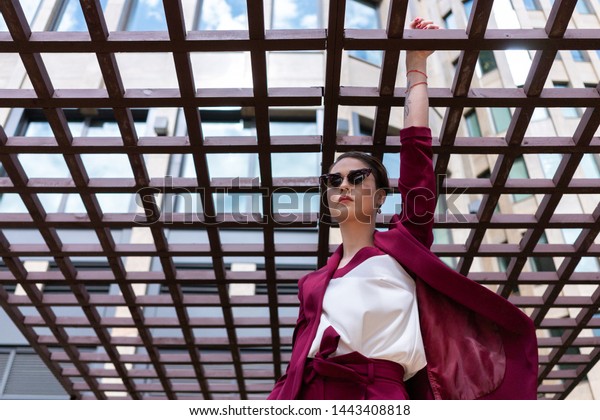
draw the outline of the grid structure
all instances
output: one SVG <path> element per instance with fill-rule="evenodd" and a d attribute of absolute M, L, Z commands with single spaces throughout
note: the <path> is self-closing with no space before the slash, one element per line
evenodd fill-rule
<path fill-rule="evenodd" d="M 466 244 L 433 245 L 436 255 L 459 257 L 457 271 L 491 287 L 530 314 L 539 329 L 563 331 L 557 336 L 539 338 L 540 354 L 539 386 L 540 398 L 565 398 L 600 359 L 600 337 L 580 335 L 585 329 L 599 328 L 600 274 L 574 272 L 582 257 L 600 255 L 600 202 L 591 214 L 553 214 L 565 194 L 600 194 L 598 179 L 572 179 L 584 153 L 600 153 L 600 139 L 594 136 L 600 123 L 600 87 L 551 89 L 543 87 L 558 51 L 598 49 L 600 29 L 567 29 L 577 0 L 556 0 L 545 28 L 529 30 L 487 29 L 493 2 L 475 0 L 466 30 L 406 31 L 407 0 L 391 1 L 385 30 L 353 30 L 344 28 L 345 0 L 330 0 L 326 29 L 296 30 L 266 30 L 263 0 L 248 0 L 248 31 L 186 31 L 181 0 L 164 1 L 168 32 L 109 32 L 98 0 L 80 0 L 89 33 L 31 32 L 18 0 L 0 1 L 8 32 L 0 34 L 0 51 L 19 54 L 34 89 L 0 89 L 2 107 L 42 108 L 55 137 L 10 137 L 0 128 L 0 159 L 7 176 L 0 178 L 0 192 L 19 194 L 29 214 L 2 214 L 0 228 L 38 229 L 44 244 L 12 244 L 0 230 L 0 251 L 7 270 L 0 271 L 0 304 L 73 398 L 264 398 L 290 357 L 291 335 L 282 335 L 279 328 L 295 326 L 295 318 L 278 316 L 278 306 L 297 306 L 296 296 L 277 293 L 279 284 L 292 284 L 307 271 L 279 269 L 276 256 L 316 256 L 320 267 L 333 249 L 326 211 L 283 216 L 273 212 L 272 191 L 281 186 L 301 193 L 317 186 L 317 178 L 273 178 L 271 170 L 271 152 L 320 152 L 324 169 L 332 163 L 336 152 L 353 149 L 370 150 L 377 156 L 399 152 L 399 139 L 387 135 L 391 109 L 404 106 L 404 88 L 397 76 L 401 50 L 461 50 L 452 87 L 430 88 L 430 105 L 446 108 L 441 131 L 434 139 L 435 172 L 445 174 L 452 154 L 498 154 L 490 179 L 458 179 L 439 177 L 438 190 L 484 194 L 477 214 L 437 214 L 435 228 L 470 229 Z M 210 179 L 206 155 L 219 152 L 258 153 L 261 185 L 240 179 L 243 190 L 262 194 L 262 213 L 245 215 L 244 221 L 234 214 L 216 213 L 213 192 L 234 180 Z M 518 48 L 537 51 L 523 88 L 479 89 L 470 87 L 480 50 Z M 253 88 L 208 88 L 195 85 L 190 53 L 210 51 L 249 51 L 251 60 Z M 267 51 L 324 50 L 326 57 L 325 86 L 272 88 L 267 85 Z M 125 89 L 115 54 L 131 52 L 169 52 L 173 54 L 179 89 Z M 55 89 L 42 58 L 43 53 L 95 53 L 106 88 L 96 89 Z M 161 212 L 155 191 L 170 193 L 199 187 L 204 210 L 192 224 L 206 231 L 208 244 L 169 244 L 164 228 L 189 226 L 190 214 Z M 256 138 L 204 138 L 199 107 L 238 106 L 253 108 L 256 122 Z M 323 136 L 270 136 L 270 107 L 303 107 L 324 106 Z M 184 112 L 188 137 L 139 138 L 130 110 L 145 107 L 180 107 Z M 140 226 L 140 213 L 104 214 L 95 195 L 107 192 L 138 194 L 145 208 L 142 224 L 150 229 L 153 244 L 117 244 L 110 230 Z M 516 107 L 505 138 L 456 137 L 465 107 Z M 537 138 L 524 135 L 536 107 L 586 107 L 573 137 Z M 340 86 L 343 50 L 384 50 L 380 80 L 377 88 Z M 119 139 L 73 137 L 65 116 L 65 108 L 112 108 L 121 133 Z M 197 178 L 175 178 L 171 186 L 149 176 L 143 155 L 163 153 L 192 153 Z M 515 157 L 528 153 L 563 153 L 563 158 L 553 179 L 507 179 Z M 90 179 L 80 155 L 84 153 L 127 153 L 134 179 Z M 71 179 L 30 178 L 17 158 L 18 153 L 62 153 L 70 171 Z M 372 137 L 337 136 L 339 106 L 369 105 L 376 108 Z M 543 193 L 542 203 L 534 214 L 493 214 L 501 194 Z M 80 195 L 87 213 L 46 213 L 37 194 L 60 192 Z M 275 241 L 276 228 L 318 228 L 318 240 L 312 244 L 280 244 Z M 546 228 L 582 228 L 573 245 L 538 244 Z M 221 229 L 261 229 L 264 243 L 223 244 Z M 527 229 L 519 244 L 481 244 L 488 229 Z M 264 271 L 230 271 L 223 260 L 226 256 L 264 256 Z M 96 234 L 99 244 L 66 245 L 56 232 L 60 229 L 85 228 Z M 511 259 L 506 272 L 469 273 L 475 258 L 492 256 Z M 564 256 L 556 272 L 522 272 L 528 258 L 534 256 Z M 177 270 L 175 256 L 211 256 L 212 270 Z M 127 271 L 122 257 L 157 257 L 162 271 Z M 72 257 L 103 256 L 109 261 L 107 270 L 77 270 Z M 231 283 L 253 283 L 267 287 L 265 295 L 231 296 L 227 289 Z M 23 261 L 32 256 L 51 256 L 58 270 L 50 272 L 29 271 Z M 269 317 L 240 318 L 233 315 L 232 306 L 268 306 Z M 221 306 L 223 318 L 189 316 L 189 307 Z M 591 296 L 560 296 L 566 284 L 594 285 Z M 134 284 L 161 283 L 169 292 L 154 296 L 137 294 Z M 185 285 L 199 283 L 216 287 L 213 295 L 186 295 Z M 120 295 L 100 295 L 89 292 L 91 285 L 118 284 Z M 510 294 L 519 285 L 546 286 L 541 296 Z M 271 337 L 238 336 L 239 327 L 269 328 Z M 69 293 L 46 295 L 37 283 L 67 284 Z M 173 317 L 148 317 L 144 307 L 174 307 Z M 54 307 L 80 306 L 82 317 L 57 317 Z M 224 328 L 227 338 L 203 337 L 194 330 L 200 328 Z M 155 337 L 151 331 L 158 328 L 178 328 L 177 338 Z M 578 308 L 576 316 L 552 318 L 552 308 Z M 102 317 L 100 307 L 125 308 L 126 316 Z M 36 307 L 38 316 L 24 316 L 23 307 Z M 131 329 L 135 333 L 120 337 L 113 329 Z M 383 227 L 392 214 L 379 215 L 378 226 Z M 85 328 L 90 334 L 71 334 Z M 17 284 L 22 293 L 12 291 Z"/>

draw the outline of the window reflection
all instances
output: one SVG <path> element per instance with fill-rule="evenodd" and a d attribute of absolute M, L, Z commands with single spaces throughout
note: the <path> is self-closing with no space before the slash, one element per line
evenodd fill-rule
<path fill-rule="evenodd" d="M 579 112 L 578 108 L 572 107 L 564 107 L 560 109 L 564 118 L 578 118 L 579 116 Z M 569 88 L 570 86 L 569 82 L 556 82 L 556 80 L 553 84 L 555 88 Z"/>
<path fill-rule="evenodd" d="M 528 171 L 525 162 L 524 157 L 521 155 L 516 157 L 509 173 L 509 178 L 514 179 L 528 179 L 529 177 Z M 514 202 L 518 202 L 533 196 L 533 194 L 512 194 Z"/>
<path fill-rule="evenodd" d="M 578 0 L 576 5 L 576 9 L 578 13 L 583 14 L 592 14 L 592 9 L 587 0 Z"/>
<path fill-rule="evenodd" d="M 496 133 L 500 133 L 506 131 L 510 125 L 511 119 L 511 113 L 509 108 L 503 108 L 492 107 L 491 110 L 492 117 Z"/>
<path fill-rule="evenodd" d="M 463 1 L 463 3 L 465 14 L 468 21 L 471 14 L 473 5 L 473 0 L 467 0 Z"/>
<path fill-rule="evenodd" d="M 374 2 L 367 1 L 349 0 L 346 5 L 345 27 L 355 29 L 379 29 L 380 23 L 378 12 L 378 5 Z M 383 54 L 382 51 L 356 50 L 348 52 L 350 55 L 378 66 L 381 66 Z"/>
<path fill-rule="evenodd" d="M 103 109 L 90 111 L 85 115 L 78 110 L 64 110 L 68 122 L 68 126 L 73 137 L 120 137 L 120 133 L 112 111 Z M 17 157 L 25 172 L 29 178 L 71 178 L 70 172 L 62 154 L 45 153 L 20 153 Z M 89 178 L 108 177 L 122 178 L 134 176 L 127 154 L 82 154 L 81 158 Z M 85 208 L 79 194 L 44 193 L 37 195 L 46 212 L 86 212 Z M 25 110 L 20 124 L 15 135 L 29 137 L 54 137 L 50 126 L 41 110 Z M 102 209 L 106 212 L 127 212 L 134 196 L 130 194 L 96 194 Z M 0 212 L 23 212 L 27 210 L 18 194 L 0 194 Z M 137 109 L 132 111 L 135 126 L 137 133 L 144 133 L 148 111 Z"/>
<path fill-rule="evenodd" d="M 549 179 L 553 178 L 560 163 L 562 159 L 563 155 L 561 154 L 539 154 L 542 170 L 544 174 L 544 177 Z"/>
<path fill-rule="evenodd" d="M 233 188 L 238 178 L 251 178 L 254 187 L 260 186 L 260 169 L 258 153 L 210 153 L 206 156 L 210 179 L 219 178 L 231 178 Z M 240 109 L 234 110 L 201 110 L 202 127 L 205 138 L 235 136 L 244 136 L 257 137 L 254 119 L 250 117 L 243 117 Z M 320 153 L 271 153 L 271 173 L 273 177 L 317 177 L 320 173 Z M 226 186 L 212 193 L 217 213 L 238 213 L 242 214 L 263 212 L 261 192 L 239 191 L 233 193 Z M 318 131 L 315 113 L 309 114 L 286 116 L 273 112 L 270 123 L 270 135 L 281 136 L 317 135 Z M 319 205 L 318 186 L 315 184 L 315 191 L 298 193 L 290 189 L 273 192 L 273 212 L 318 212 Z M 176 212 L 202 212 L 203 205 L 199 191 L 182 191 L 165 198 L 169 204 L 170 208 L 174 207 Z M 193 154 L 187 154 L 182 156 L 179 172 L 173 175 L 187 178 L 197 178 Z"/>
<path fill-rule="evenodd" d="M 581 161 L 580 166 L 583 170 L 585 178 L 600 179 L 600 171 L 598 161 L 598 155 L 584 154 L 584 155 Z"/>
<path fill-rule="evenodd" d="M 465 115 L 467 129 L 469 136 L 474 137 L 481 137 L 482 133 L 481 132 L 480 126 L 477 115 L 474 108 L 467 113 Z"/>
<path fill-rule="evenodd" d="M 130 8 L 126 30 L 133 31 L 162 31 L 167 30 L 166 20 L 162 1 L 158 0 L 130 0 Z"/>
<path fill-rule="evenodd" d="M 318 135 L 318 132 L 316 123 L 313 119 L 312 121 L 270 121 L 270 134 L 273 136 L 283 135 L 298 136 L 303 136 Z"/>
<path fill-rule="evenodd" d="M 47 153 L 41 154 L 18 154 L 18 158 L 25 172 L 29 178 L 70 178 L 70 174 L 62 154 L 51 154 Z"/>
<path fill-rule="evenodd" d="M 80 156 L 83 162 L 88 175 L 91 178 L 133 178 L 133 172 L 127 155 L 123 154 L 86 154 Z"/>
<path fill-rule="evenodd" d="M 272 23 L 272 29 L 302 29 L 317 28 L 324 27 L 319 16 L 320 0 L 273 0 Z"/>
<path fill-rule="evenodd" d="M 478 69 L 477 67 L 479 77 L 492 71 L 497 69 L 497 63 L 494 56 L 494 52 L 490 50 L 485 50 L 480 52 L 478 60 Z"/>
<path fill-rule="evenodd" d="M 448 29 L 456 29 L 458 28 L 455 17 L 454 13 L 450 10 L 443 18 L 445 27 Z"/>
<path fill-rule="evenodd" d="M 87 25 L 81 8 L 80 2 L 77 0 L 64 0 L 61 7 L 55 29 L 57 31 L 88 31 Z M 109 0 L 100 0 L 101 9 L 104 10 L 108 1 Z"/>
<path fill-rule="evenodd" d="M 248 28 L 246 4 L 246 0 L 202 0 L 198 30 L 247 30 Z"/>
<path fill-rule="evenodd" d="M 41 0 L 20 0 L 21 5 L 26 18 L 30 26 L 31 26 L 36 15 L 41 2 Z M 7 25 L 1 13 L 0 16 L 0 31 L 8 31 Z"/>
<path fill-rule="evenodd" d="M 313 191 L 307 192 L 296 192 L 291 189 L 284 188 L 280 188 L 275 191 L 273 195 L 273 212 L 285 216 L 302 213 L 318 212 L 320 204 L 320 195 L 316 186 Z"/>
<path fill-rule="evenodd" d="M 0 193 L 0 213 L 28 213 L 27 209 L 20 197 L 19 194 L 9 193 Z"/>
<path fill-rule="evenodd" d="M 312 177 L 319 176 L 321 170 L 320 166 L 321 158 L 321 153 L 301 153 L 296 152 L 292 153 L 272 153 L 271 155 L 272 171 L 273 177 Z"/>
<path fill-rule="evenodd" d="M 541 6 L 538 0 L 523 0 L 526 10 L 542 10 Z"/>

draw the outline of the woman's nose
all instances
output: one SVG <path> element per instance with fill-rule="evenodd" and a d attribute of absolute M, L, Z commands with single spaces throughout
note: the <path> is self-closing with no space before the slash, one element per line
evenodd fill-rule
<path fill-rule="evenodd" d="M 348 177 L 344 177 L 341 184 L 339 188 L 342 189 L 349 190 L 351 186 L 351 184 L 348 180 Z"/>

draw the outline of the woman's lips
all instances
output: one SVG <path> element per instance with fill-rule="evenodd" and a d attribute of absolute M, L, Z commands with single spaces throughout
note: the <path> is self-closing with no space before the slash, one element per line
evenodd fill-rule
<path fill-rule="evenodd" d="M 339 202 L 348 201 L 352 201 L 352 199 L 348 196 L 341 196 L 338 201 Z"/>

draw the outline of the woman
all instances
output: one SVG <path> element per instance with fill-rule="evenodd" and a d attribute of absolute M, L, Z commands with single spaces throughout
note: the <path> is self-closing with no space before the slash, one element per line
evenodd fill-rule
<path fill-rule="evenodd" d="M 433 217 L 436 205 L 436 187 L 432 163 L 431 132 L 428 127 L 427 60 L 432 51 L 407 51 L 407 84 L 404 128 L 401 132 L 401 157 L 399 187 L 402 197 L 402 214 L 393 216 L 389 232 L 375 231 L 375 220 L 389 188 L 387 174 L 381 163 L 367 154 L 352 152 L 342 154 L 322 178 L 331 214 L 339 224 L 343 241 L 324 267 L 299 279 L 300 310 L 292 342 L 292 356 L 285 373 L 277 382 L 268 399 L 498 399 L 535 399 L 537 384 L 537 349 L 534 325 L 527 316 L 503 298 L 449 268 L 429 250 L 433 241 Z M 410 23 L 411 29 L 438 29 L 431 21 L 417 18 Z"/>

